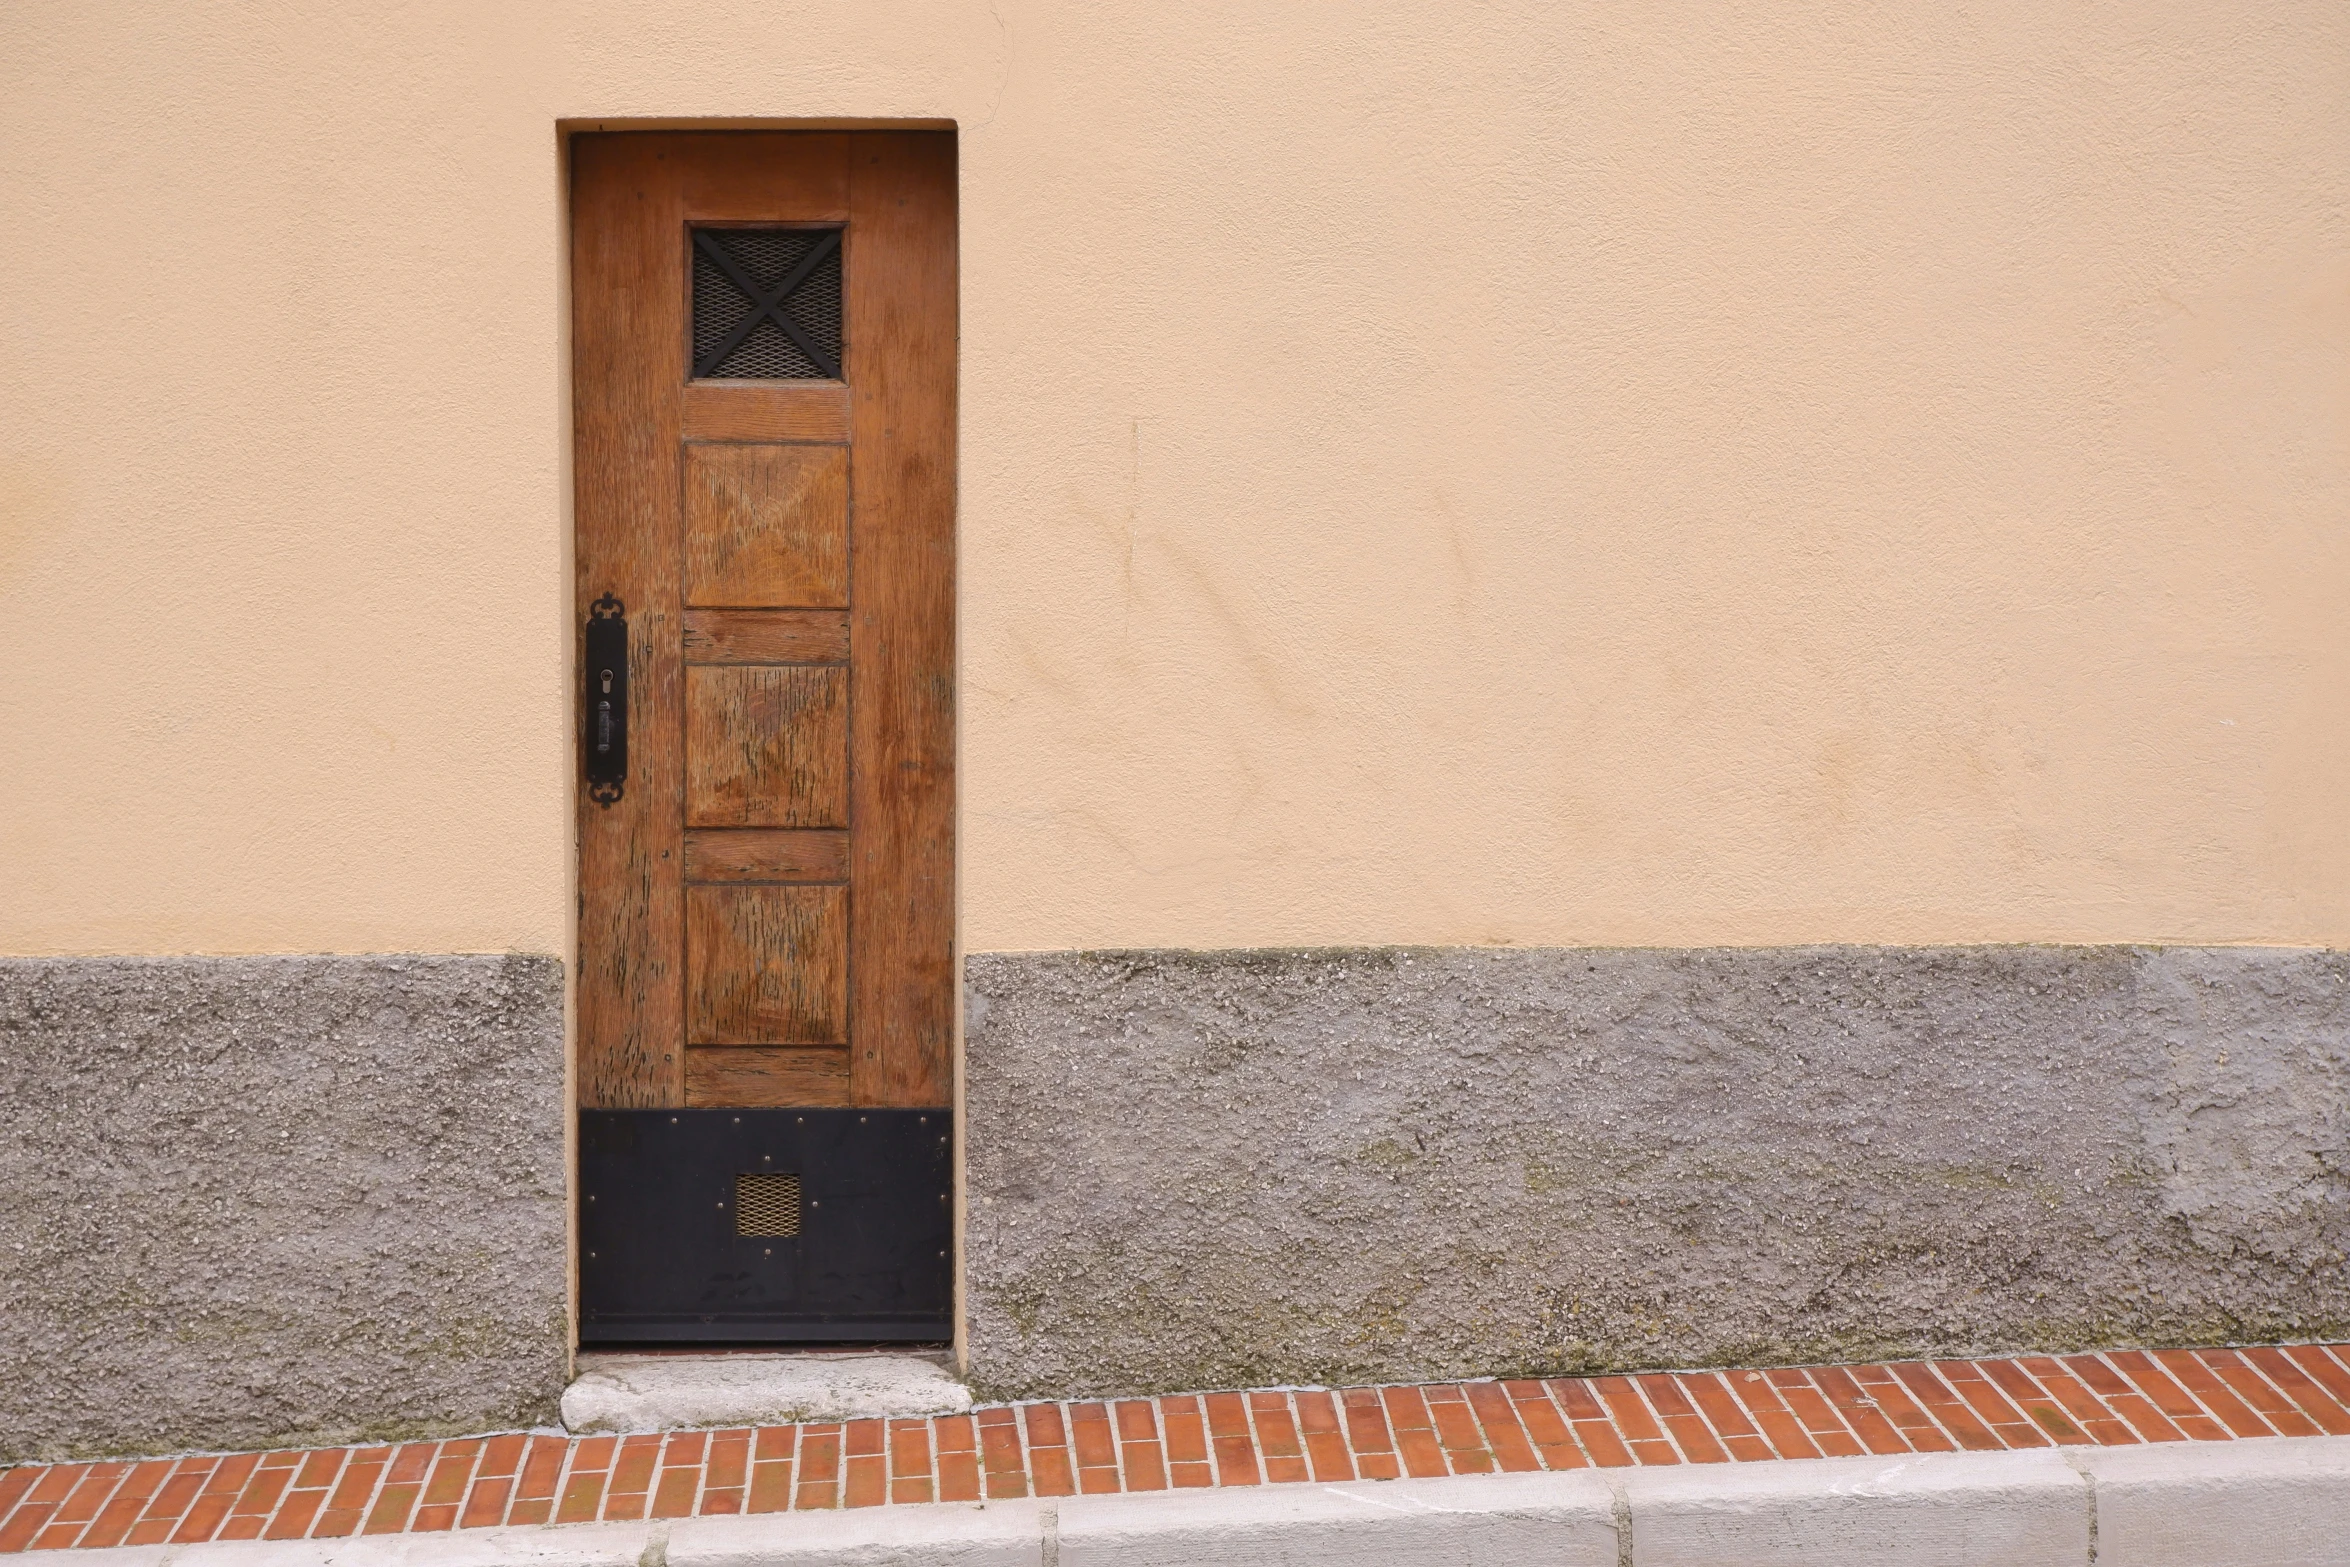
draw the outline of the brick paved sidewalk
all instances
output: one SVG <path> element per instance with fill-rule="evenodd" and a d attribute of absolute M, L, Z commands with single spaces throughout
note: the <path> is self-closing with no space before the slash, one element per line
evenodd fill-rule
<path fill-rule="evenodd" d="M 2226 1350 L 2170 1351 L 1301 1391 L 1258 1391 L 1000 1407 L 949 1417 L 591 1438 L 520 1433 L 415 1444 L 15 1468 L 0 1474 L 0 1552 L 176 1541 L 315 1538 L 482 1527 L 1280 1483 L 1966 1450 L 2350 1434 L 2350 1346 L 2297 1345 Z"/>

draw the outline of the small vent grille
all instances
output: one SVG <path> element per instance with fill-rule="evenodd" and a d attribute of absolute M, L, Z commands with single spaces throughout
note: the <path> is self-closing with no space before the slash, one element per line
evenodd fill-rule
<path fill-rule="evenodd" d="M 697 229 L 693 231 L 693 375 L 697 378 L 790 379 L 839 379 L 844 345 L 840 229 Z"/>
<path fill-rule="evenodd" d="M 737 1235 L 751 1237 L 796 1237 L 800 1232 L 801 1208 L 801 1181 L 797 1174 L 741 1173 L 736 1180 Z"/>

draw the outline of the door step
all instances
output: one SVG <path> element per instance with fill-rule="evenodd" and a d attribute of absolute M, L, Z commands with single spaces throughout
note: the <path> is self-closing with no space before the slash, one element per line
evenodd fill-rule
<path fill-rule="evenodd" d="M 954 1377 L 947 1352 L 802 1351 L 786 1353 L 675 1353 L 581 1352 L 577 1358 L 578 1375 L 561 1400 L 563 1423 L 572 1433 L 614 1433 L 831 1422 L 871 1418 L 907 1418 L 958 1413 L 972 1407 L 970 1391 Z"/>

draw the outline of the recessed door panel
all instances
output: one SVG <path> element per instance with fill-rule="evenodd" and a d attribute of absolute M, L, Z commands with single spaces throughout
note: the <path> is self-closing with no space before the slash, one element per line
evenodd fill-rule
<path fill-rule="evenodd" d="M 838 607 L 848 603 L 848 453 L 845 447 L 808 445 L 691 444 L 684 453 L 685 603 L 696 606 Z"/>
<path fill-rule="evenodd" d="M 699 885 L 687 889 L 689 1045 L 847 1044 L 847 888 L 839 886 Z"/>
<path fill-rule="evenodd" d="M 848 793 L 848 671 L 834 666 L 694 666 L 687 669 L 687 826 L 846 827 Z"/>

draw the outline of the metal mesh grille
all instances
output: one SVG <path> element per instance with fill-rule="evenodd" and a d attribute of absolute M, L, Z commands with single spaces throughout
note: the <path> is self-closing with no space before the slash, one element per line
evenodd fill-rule
<path fill-rule="evenodd" d="M 826 379 L 839 377 L 844 338 L 840 229 L 698 229 L 693 233 L 693 373 L 697 378 Z M 776 319 L 779 314 L 791 324 L 789 331 Z"/>
<path fill-rule="evenodd" d="M 800 1232 L 801 1208 L 801 1181 L 797 1174 L 742 1173 L 737 1175 L 735 1208 L 738 1235 L 756 1237 L 796 1237 Z"/>

